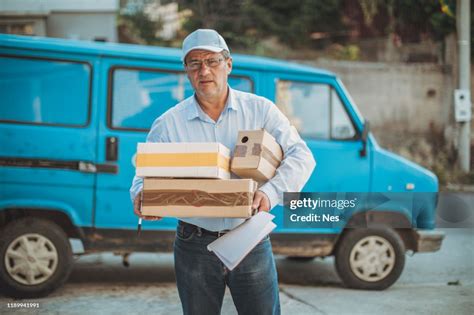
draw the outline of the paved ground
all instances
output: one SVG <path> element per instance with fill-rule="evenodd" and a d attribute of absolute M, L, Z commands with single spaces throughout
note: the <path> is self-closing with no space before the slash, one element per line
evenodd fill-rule
<path fill-rule="evenodd" d="M 445 229 L 447 236 L 440 252 L 415 255 L 407 258 L 405 270 L 397 283 L 387 290 L 377 292 L 352 290 L 343 288 L 335 272 L 332 258 L 315 260 L 308 262 L 296 262 L 277 256 L 277 263 L 280 279 L 280 295 L 283 314 L 398 314 L 402 313 L 417 314 L 474 314 L 474 229 Z M 0 296 L 0 314 L 126 314 L 181 314 L 181 309 L 174 281 L 172 254 L 133 254 L 130 258 L 130 268 L 123 267 L 120 257 L 109 254 L 83 256 L 78 259 L 70 279 L 66 285 L 45 299 L 34 299 L 21 302 L 36 302 L 40 304 L 39 309 L 9 309 L 6 304 L 16 301 Z M 222 314 L 236 314 L 230 295 L 226 294 Z"/>

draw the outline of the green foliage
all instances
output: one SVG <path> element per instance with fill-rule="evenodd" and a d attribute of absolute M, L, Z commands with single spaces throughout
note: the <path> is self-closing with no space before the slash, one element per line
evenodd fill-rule
<path fill-rule="evenodd" d="M 359 47 L 355 45 L 347 45 L 342 52 L 342 54 L 341 59 L 354 61 L 359 59 L 360 51 Z"/>
<path fill-rule="evenodd" d="M 410 37 L 409 34 L 412 33 L 411 39 L 417 40 L 420 34 L 426 34 L 437 40 L 442 40 L 446 35 L 455 31 L 456 29 L 455 18 L 448 13 L 450 12 L 443 12 L 443 6 L 446 6 L 455 10 L 455 0 L 434 1 L 432 0 L 420 0 L 416 1 L 408 0 L 395 0 L 395 5 L 396 27 L 399 33 L 406 34 L 405 37 Z"/>
<path fill-rule="evenodd" d="M 239 48 L 248 48 L 257 44 L 262 39 L 275 36 L 283 43 L 293 48 L 312 46 L 310 36 L 312 32 L 328 31 L 332 32 L 344 29 L 339 12 L 341 0 L 328 0 L 323 2 L 311 0 L 295 0 L 291 1 L 281 0 L 222 0 L 218 1 L 204 0 L 195 1 L 189 0 L 179 0 L 181 9 L 190 9 L 194 14 L 185 25 L 185 29 L 189 32 L 199 27 L 214 28 L 229 38 L 230 45 Z"/>
<path fill-rule="evenodd" d="M 152 21 L 144 11 L 145 6 L 150 3 L 155 2 L 155 0 L 121 0 L 121 12 L 118 21 L 119 27 L 122 26 L 128 31 L 130 37 L 133 37 L 133 40 L 137 42 L 149 45 L 155 45 L 161 43 L 160 39 L 156 36 L 157 32 L 163 27 L 161 21 Z"/>
<path fill-rule="evenodd" d="M 446 35 L 456 30 L 455 19 L 455 0 L 358 0 L 354 2 L 345 0 L 229 0 L 178 0 L 180 11 L 188 9 L 193 13 L 185 21 L 182 32 L 172 41 L 166 42 L 155 36 L 162 26 L 160 21 L 151 21 L 143 11 L 146 5 L 159 0 L 120 0 L 121 12 L 119 16 L 119 25 L 123 27 L 129 36 L 144 44 L 178 45 L 187 34 L 198 28 L 213 28 L 220 32 L 226 39 L 233 50 L 244 51 L 249 53 L 279 56 L 299 53 L 303 56 L 305 50 L 309 51 L 316 48 L 336 47 L 335 55 L 337 59 L 358 60 L 360 53 L 353 41 L 360 36 L 388 36 L 393 33 L 400 37 L 403 43 L 412 42 L 419 42 L 424 39 L 443 40 Z M 162 5 L 172 0 L 160 0 Z M 312 38 L 316 33 L 318 40 Z M 471 31 L 473 17 L 471 13 Z"/>

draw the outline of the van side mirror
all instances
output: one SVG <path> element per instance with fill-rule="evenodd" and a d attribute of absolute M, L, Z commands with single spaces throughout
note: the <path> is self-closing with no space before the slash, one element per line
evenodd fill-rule
<path fill-rule="evenodd" d="M 370 131 L 370 125 L 369 121 L 366 121 L 364 125 L 364 126 L 361 137 L 362 143 L 362 147 L 360 151 L 359 152 L 361 157 L 366 157 L 367 155 L 367 141 L 368 135 Z"/>

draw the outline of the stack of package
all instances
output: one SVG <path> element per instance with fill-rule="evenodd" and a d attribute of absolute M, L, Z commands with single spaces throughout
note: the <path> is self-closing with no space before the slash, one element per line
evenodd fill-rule
<path fill-rule="evenodd" d="M 257 188 L 257 181 L 261 183 L 272 177 L 282 157 L 281 149 L 274 139 L 264 130 L 240 132 L 232 164 L 232 171 L 243 179 L 230 179 L 230 149 L 219 143 L 139 143 L 137 149 L 136 174 L 144 179 L 141 213 L 146 216 L 177 217 L 213 217 L 246 218 L 252 216 L 254 210 L 252 208 L 253 196 Z"/>

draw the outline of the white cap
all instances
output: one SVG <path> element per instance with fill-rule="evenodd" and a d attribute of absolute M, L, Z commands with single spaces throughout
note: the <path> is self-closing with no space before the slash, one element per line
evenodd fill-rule
<path fill-rule="evenodd" d="M 215 52 L 220 52 L 224 50 L 230 52 L 230 51 L 225 41 L 221 35 L 217 31 L 210 29 L 198 29 L 190 34 L 184 39 L 182 47 L 182 61 L 184 61 L 186 56 L 190 51 L 199 49 L 204 50 Z"/>

